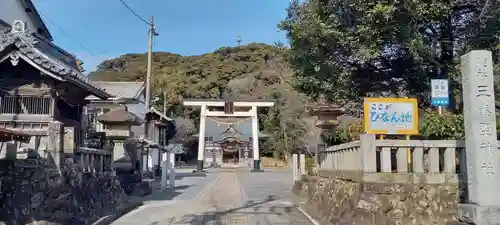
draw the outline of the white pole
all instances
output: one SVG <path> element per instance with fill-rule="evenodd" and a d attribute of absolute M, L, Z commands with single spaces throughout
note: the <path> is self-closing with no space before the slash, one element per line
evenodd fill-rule
<path fill-rule="evenodd" d="M 207 107 L 206 105 L 202 105 L 201 107 L 200 116 L 199 136 L 198 150 L 198 154 L 197 159 L 198 160 L 197 168 L 198 172 L 203 170 L 205 146 L 205 132 L 206 122 L 206 118 L 205 114 L 206 114 Z"/>
<path fill-rule="evenodd" d="M 305 162 L 306 158 L 305 159 L 305 154 L 300 154 L 300 160 L 299 158 L 300 166 L 300 175 L 298 179 L 300 179 L 302 175 L 305 175 L 306 173 L 306 166 Z"/>
<path fill-rule="evenodd" d="M 260 166 L 259 144 L 259 139 L 258 135 L 259 131 L 257 112 L 257 106 L 252 106 L 252 110 L 251 108 L 252 114 L 252 137 L 253 157 L 254 160 L 253 165 L 253 170 L 251 170 L 255 172 L 259 172 L 261 171 Z"/>
<path fill-rule="evenodd" d="M 147 172 L 148 170 L 148 154 L 144 154 L 143 156 L 142 154 L 143 163 L 142 165 L 143 169 L 142 167 L 143 172 Z M 149 151 L 146 152 L 149 153 Z"/>
<path fill-rule="evenodd" d="M 165 189 L 167 186 L 167 181 L 168 165 L 169 161 L 166 159 L 164 159 L 161 164 L 161 170 L 162 168 L 161 175 L 161 189 Z"/>
<path fill-rule="evenodd" d="M 292 157 L 292 168 L 293 180 L 294 182 L 298 180 L 298 156 L 297 154 L 293 154 Z"/>
<path fill-rule="evenodd" d="M 168 153 L 169 163 L 168 161 L 169 169 L 168 173 L 169 175 L 169 185 L 173 190 L 175 187 L 175 175 L 176 177 L 175 168 L 175 153 Z"/>
<path fill-rule="evenodd" d="M 442 106 L 438 106 L 438 114 L 441 115 L 442 115 L 443 109 L 443 107 Z"/>

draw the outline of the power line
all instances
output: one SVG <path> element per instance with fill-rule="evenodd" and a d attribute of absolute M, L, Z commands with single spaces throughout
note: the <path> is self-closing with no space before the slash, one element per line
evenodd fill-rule
<path fill-rule="evenodd" d="M 67 33 L 63 28 L 59 26 L 44 14 L 38 10 L 38 13 L 41 15 L 48 21 L 61 31 L 61 32 L 86 51 L 92 56 L 94 56 L 94 54 L 80 42 Z"/>
<path fill-rule="evenodd" d="M 122 0 L 119 0 L 129 11 L 143 22 L 148 25 L 150 25 L 150 23 L 138 14 L 130 7 Z"/>

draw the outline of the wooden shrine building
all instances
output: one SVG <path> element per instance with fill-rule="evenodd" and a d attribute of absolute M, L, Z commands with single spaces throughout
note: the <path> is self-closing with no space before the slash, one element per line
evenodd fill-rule
<path fill-rule="evenodd" d="M 202 171 L 206 164 L 213 165 L 220 164 L 224 158 L 231 158 L 231 162 L 245 163 L 246 160 L 251 161 L 253 172 L 261 172 L 260 163 L 260 155 L 259 140 L 264 137 L 259 130 L 258 111 L 258 107 L 270 107 L 274 106 L 274 102 L 260 101 L 234 101 L 227 99 L 222 99 L 223 94 L 221 92 L 221 99 L 191 100 L 183 100 L 183 106 L 200 107 L 200 122 L 198 138 L 198 161 L 197 170 Z M 248 160 L 251 156 L 252 160 Z"/>
<path fill-rule="evenodd" d="M 219 166 L 231 164 L 241 164 L 246 165 L 251 164 L 253 160 L 252 121 L 251 117 L 206 117 L 205 148 L 204 156 L 205 154 L 204 164 L 212 166 Z M 259 141 L 261 141 L 269 136 L 259 131 L 258 134 Z M 200 137 L 197 133 L 194 137 Z"/>
<path fill-rule="evenodd" d="M 55 45 L 46 38 L 27 29 L 27 22 L 20 20 L 15 20 L 11 27 L 0 30 L 0 128 L 5 128 L 20 132 L 35 137 L 25 144 L 20 143 L 19 148 L 30 148 L 39 151 L 45 150 L 51 153 L 57 166 L 67 158 L 78 155 L 75 159 L 85 167 L 93 170 L 94 165 L 89 165 L 95 162 L 110 160 L 109 158 L 93 158 L 96 152 L 83 147 L 85 130 L 82 121 L 82 109 L 87 102 L 85 98 L 91 94 L 104 99 L 110 97 L 108 93 L 92 84 L 88 78 L 80 72 L 76 58 Z M 102 169 L 102 165 L 96 166 Z M 1 146 L 3 151 L 5 146 Z"/>
<path fill-rule="evenodd" d="M 151 143 L 146 148 L 142 158 L 143 171 L 150 171 L 155 170 L 157 175 L 159 174 L 161 162 L 166 159 L 166 154 L 167 146 L 169 142 L 177 133 L 177 129 L 175 123 L 173 119 L 168 117 L 159 111 L 154 108 L 150 108 L 146 114 L 146 120 L 150 124 L 146 124 L 148 131 L 148 137 L 149 137 L 147 141 Z"/>

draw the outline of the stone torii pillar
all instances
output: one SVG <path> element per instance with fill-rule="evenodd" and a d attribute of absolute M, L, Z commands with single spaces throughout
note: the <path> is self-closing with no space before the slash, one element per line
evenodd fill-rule
<path fill-rule="evenodd" d="M 206 121 L 206 116 L 205 114 L 207 110 L 207 105 L 201 105 L 200 116 L 199 135 L 198 146 L 197 165 L 197 170 L 199 171 L 203 171 L 204 167 L 204 161 L 205 145 L 205 141 Z"/>
<path fill-rule="evenodd" d="M 259 141 L 259 124 L 258 117 L 257 106 L 253 105 L 251 109 L 252 119 L 252 137 L 253 163 L 253 167 L 252 172 L 261 172 L 260 166 L 260 162 Z"/>
<path fill-rule="evenodd" d="M 240 101 L 210 100 L 184 100 L 183 102 L 184 106 L 192 106 L 201 107 L 200 118 L 198 152 L 197 171 L 203 171 L 204 163 L 205 143 L 206 121 L 206 117 L 250 117 L 252 120 L 252 135 L 253 157 L 254 162 L 252 171 L 257 172 L 262 171 L 260 168 L 259 139 L 258 107 L 270 107 L 274 106 L 274 102 L 254 101 Z M 212 109 L 211 110 L 207 107 L 224 107 L 224 111 Z M 234 110 L 239 107 L 242 108 L 246 108 L 250 107 L 250 110 Z"/>

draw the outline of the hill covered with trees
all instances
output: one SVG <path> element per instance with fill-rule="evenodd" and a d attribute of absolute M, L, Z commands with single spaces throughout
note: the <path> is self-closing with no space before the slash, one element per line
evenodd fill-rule
<path fill-rule="evenodd" d="M 182 98 L 216 98 L 219 94 L 219 88 L 224 87 L 230 96 L 243 100 L 266 99 L 276 101 L 276 106 L 265 113 L 265 118 L 261 121 L 265 132 L 272 134 L 269 149 L 289 152 L 302 147 L 307 143 L 314 147 L 316 131 L 313 120 L 304 111 L 305 104 L 320 101 L 343 106 L 356 118 L 362 115 L 363 97 L 406 97 L 417 98 L 422 111 L 431 111 L 430 100 L 430 80 L 434 78 L 450 79 L 452 105 L 447 109 L 449 118 L 445 118 L 423 115 L 427 122 L 421 124 L 421 134 L 426 138 L 458 138 L 464 136 L 451 127 L 449 133 L 434 133 L 436 121 L 443 121 L 439 127 L 451 124 L 464 128 L 458 116 L 462 113 L 460 56 L 472 50 L 481 49 L 493 51 L 497 116 L 500 111 L 500 38 L 500 4 L 495 1 L 440 1 L 384 2 L 369 0 L 346 3 L 340 0 L 316 0 L 302 1 L 292 0 L 286 17 L 279 25 L 289 40 L 290 48 L 285 48 L 281 45 L 251 44 L 238 47 L 223 47 L 213 52 L 197 56 L 184 56 L 162 52 L 155 53 L 153 61 L 154 95 L 160 99 L 155 104 L 162 104 L 162 93 L 166 92 L 169 109 L 177 115 L 195 119 L 197 114 L 180 106 Z M 89 75 L 96 80 L 143 80 L 146 73 L 146 54 L 127 54 L 115 59 L 104 61 L 95 72 Z M 335 136 L 351 137 L 344 129 L 341 134 L 331 133 Z"/>
<path fill-rule="evenodd" d="M 170 112 L 178 116 L 197 120 L 198 112 L 182 107 L 182 98 L 219 98 L 219 88 L 225 88 L 228 97 L 241 100 L 253 100 L 262 99 L 276 101 L 276 106 L 264 112 L 261 123 L 264 131 L 272 136 L 266 149 L 280 153 L 296 151 L 303 147 L 305 143 L 316 144 L 307 141 L 316 135 L 314 120 L 305 113 L 304 108 L 306 101 L 304 97 L 293 88 L 293 71 L 287 66 L 286 58 L 289 51 L 280 44 L 270 45 L 258 43 L 254 43 L 237 47 L 223 47 L 213 52 L 195 56 L 183 56 L 166 52 L 154 52 L 153 57 L 153 96 L 157 97 L 156 105 L 161 108 L 163 104 L 163 93 L 167 94 L 167 104 Z M 96 71 L 90 73 L 89 77 L 93 80 L 114 81 L 141 81 L 145 78 L 147 66 L 147 53 L 140 54 L 127 54 L 101 63 Z"/>

